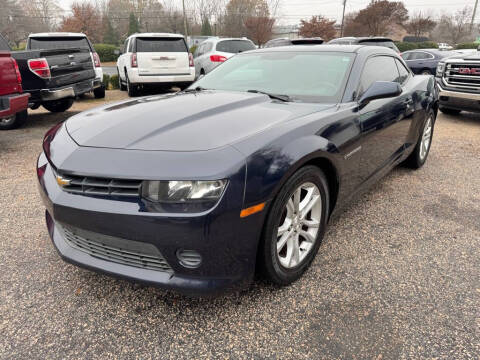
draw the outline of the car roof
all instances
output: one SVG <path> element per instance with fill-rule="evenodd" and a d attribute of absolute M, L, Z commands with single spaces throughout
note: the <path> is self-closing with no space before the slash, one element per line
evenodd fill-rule
<path fill-rule="evenodd" d="M 371 37 L 344 37 L 333 39 L 334 40 L 347 40 L 360 42 L 364 42 L 373 41 L 371 42 L 378 41 L 393 41 L 392 39 L 385 37 L 378 36 L 375 36 Z"/>
<path fill-rule="evenodd" d="M 284 51 L 307 52 L 333 52 L 356 53 L 377 54 L 398 55 L 396 52 L 389 48 L 381 46 L 369 46 L 360 44 L 350 45 L 328 44 L 320 44 L 316 45 L 291 45 L 275 47 L 263 48 L 242 53 L 244 54 L 256 52 L 280 52 Z"/>
<path fill-rule="evenodd" d="M 136 33 L 129 36 L 130 37 L 153 37 L 151 38 L 158 37 L 165 37 L 180 38 L 184 38 L 184 35 L 175 33 Z"/>
<path fill-rule="evenodd" d="M 245 37 L 239 38 L 232 38 L 216 37 L 212 37 L 207 39 L 203 42 L 212 42 L 229 41 L 233 40 L 238 41 L 248 41 L 252 42 L 251 40 Z"/>
<path fill-rule="evenodd" d="M 48 33 L 35 33 L 31 34 L 28 36 L 29 38 L 34 37 L 88 37 L 83 33 L 63 32 L 50 32 Z"/>

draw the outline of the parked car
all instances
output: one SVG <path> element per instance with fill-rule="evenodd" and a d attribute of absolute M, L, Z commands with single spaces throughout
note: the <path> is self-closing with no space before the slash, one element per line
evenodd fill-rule
<path fill-rule="evenodd" d="M 447 43 L 438 43 L 437 46 L 438 44 L 438 49 L 444 51 L 448 51 L 453 49 L 454 48 Z"/>
<path fill-rule="evenodd" d="M 445 51 L 441 51 L 437 49 L 419 49 L 417 50 L 406 51 L 401 54 L 401 56 L 412 71 L 412 72 L 416 74 L 429 75 L 435 74 L 438 62 L 442 59 L 456 54 L 453 52 Z"/>
<path fill-rule="evenodd" d="M 57 33 L 44 33 L 30 34 L 27 41 L 26 50 L 61 49 L 71 49 L 84 48 L 89 50 L 92 63 L 94 66 L 96 76 L 93 85 L 93 91 L 95 98 L 105 98 L 105 86 L 103 82 L 103 72 L 99 56 L 96 52 L 92 44 L 85 34 L 79 33 L 55 32 Z"/>
<path fill-rule="evenodd" d="M 268 41 L 264 46 L 264 48 L 276 47 L 280 46 L 299 45 L 316 45 L 323 44 L 324 42 L 323 38 L 317 37 L 313 37 L 315 38 L 301 38 L 297 39 L 281 38 L 273 39 Z"/>
<path fill-rule="evenodd" d="M 438 63 L 436 74 L 436 82 L 439 89 L 440 99 L 439 103 L 441 111 L 447 114 L 457 114 L 463 111 L 480 112 L 480 51 L 468 54 L 461 54 L 443 59 Z"/>
<path fill-rule="evenodd" d="M 196 75 L 196 77 L 207 74 L 220 64 L 236 54 L 247 51 L 256 49 L 255 44 L 250 40 L 246 38 L 220 38 L 216 37 L 214 38 L 210 38 L 201 43 L 197 48 L 194 54 L 194 60 Z"/>
<path fill-rule="evenodd" d="M 329 41 L 328 44 L 347 45 L 360 44 L 365 45 L 380 46 L 387 47 L 393 50 L 398 53 L 401 53 L 395 44 L 392 39 L 384 37 L 343 37 L 341 38 L 337 38 Z"/>
<path fill-rule="evenodd" d="M 117 71 L 119 75 L 120 89 L 128 91 L 129 96 L 136 96 L 142 86 L 153 85 L 171 86 L 175 85 L 181 88 L 187 88 L 194 80 L 195 76 L 195 72 L 192 54 L 189 51 L 184 36 L 179 34 L 159 33 L 142 33 L 132 35 L 127 38 L 124 44 L 122 54 L 117 61 Z"/>
<path fill-rule="evenodd" d="M 16 60 L 12 58 L 10 53 L 2 50 L 0 50 L 0 130 L 9 130 L 20 126 L 26 121 L 27 117 L 28 100 L 30 95 L 29 93 L 23 93 L 21 75 Z M 8 48 L 8 44 L 4 38 L 0 36 L 0 49 Z"/>
<path fill-rule="evenodd" d="M 243 53 L 235 56 L 182 92 L 109 105 L 74 116 L 47 132 L 37 166 L 41 195 L 46 206 L 47 229 L 62 259 L 88 269 L 193 294 L 212 292 L 249 284 L 257 268 L 273 283 L 285 285 L 297 280 L 311 263 L 318 250 L 329 219 L 354 196 L 368 188 L 398 164 L 419 168 L 425 163 L 431 144 L 438 102 L 434 79 L 430 76 L 413 76 L 398 55 L 383 47 L 322 45 L 272 48 Z"/>

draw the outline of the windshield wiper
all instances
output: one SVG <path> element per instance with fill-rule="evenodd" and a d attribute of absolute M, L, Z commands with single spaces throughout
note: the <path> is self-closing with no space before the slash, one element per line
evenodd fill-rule
<path fill-rule="evenodd" d="M 207 90 L 209 90 L 200 86 L 198 86 L 194 88 L 189 88 L 182 91 L 185 93 L 194 92 L 198 92 Z"/>
<path fill-rule="evenodd" d="M 254 93 L 263 94 L 268 96 L 272 99 L 274 99 L 279 100 L 284 102 L 288 102 L 292 101 L 290 97 L 291 96 L 285 95 L 273 94 L 266 92 L 258 90 L 248 90 L 246 91 L 250 93 Z"/>

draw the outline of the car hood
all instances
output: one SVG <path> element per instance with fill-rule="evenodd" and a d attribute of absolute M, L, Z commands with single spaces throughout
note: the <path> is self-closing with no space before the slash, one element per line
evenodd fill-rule
<path fill-rule="evenodd" d="M 70 118 L 66 123 L 67 132 L 79 146 L 139 150 L 188 151 L 204 151 L 225 146 L 258 133 L 278 124 L 302 116 L 334 106 L 333 105 L 290 103 L 275 101 L 264 95 L 240 92 L 212 91 L 200 91 L 202 92 L 170 94 L 133 99 L 112 105 L 108 105 L 81 113 Z"/>
<path fill-rule="evenodd" d="M 471 54 L 462 54 L 450 56 L 441 60 L 449 61 L 447 60 L 463 59 L 467 61 L 480 61 L 480 52 L 475 52 Z"/>

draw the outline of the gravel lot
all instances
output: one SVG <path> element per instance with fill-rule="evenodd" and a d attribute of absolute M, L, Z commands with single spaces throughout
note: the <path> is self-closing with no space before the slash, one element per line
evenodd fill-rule
<path fill-rule="evenodd" d="M 62 262 L 50 242 L 44 222 L 44 210 L 37 190 L 35 170 L 36 158 L 41 149 L 41 139 L 48 128 L 77 112 L 104 102 L 86 99 L 75 105 L 69 113 L 51 114 L 41 110 L 31 111 L 28 125 L 22 129 L 0 133 L 0 272 L 0 359 L 130 358 L 185 359 L 211 358 L 256 359 L 406 359 L 417 358 L 459 359 L 480 358 L 480 115 L 464 114 L 455 117 L 439 115 L 430 156 L 425 166 L 419 172 L 398 168 L 346 210 L 342 217 L 333 221 L 313 265 L 301 280 L 286 288 L 276 288 L 258 281 L 247 291 L 214 299 L 190 299 L 158 289 L 140 286 L 77 268 Z M 106 100 L 111 101 L 124 97 L 125 93 L 109 91 Z"/>

